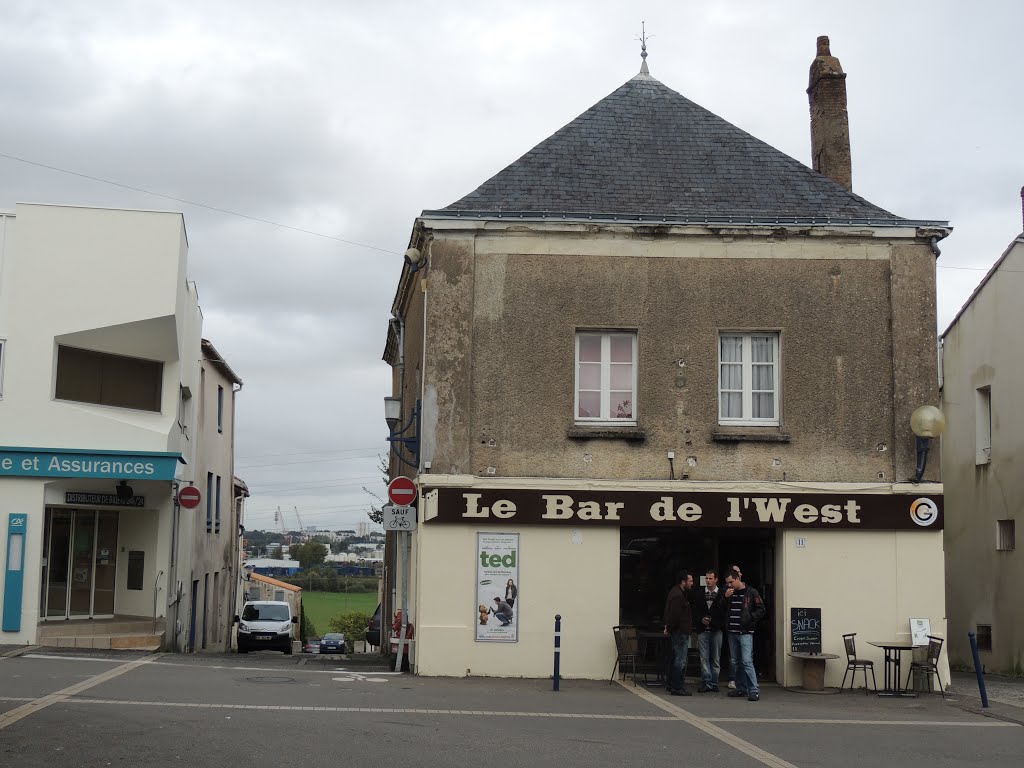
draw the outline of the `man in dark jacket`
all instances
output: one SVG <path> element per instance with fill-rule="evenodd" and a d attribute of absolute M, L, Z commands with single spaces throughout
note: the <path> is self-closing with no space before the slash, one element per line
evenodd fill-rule
<path fill-rule="evenodd" d="M 764 602 L 757 590 L 742 581 L 739 572 L 734 570 L 727 574 L 725 598 L 728 606 L 727 619 L 727 633 L 731 652 L 737 660 L 736 689 L 728 692 L 730 697 L 746 696 L 749 701 L 759 701 L 759 689 L 752 659 L 753 649 L 753 633 L 757 623 L 762 619 L 765 613 Z"/>
<path fill-rule="evenodd" d="M 673 659 L 668 681 L 667 689 L 671 695 L 690 696 L 690 692 L 685 689 L 685 670 L 692 626 L 692 615 L 690 602 L 687 593 L 693 586 L 693 576 L 684 570 L 677 575 L 675 584 L 669 592 L 666 601 L 664 613 L 664 632 L 670 635 L 673 653 Z"/>
<path fill-rule="evenodd" d="M 697 590 L 693 603 L 693 610 L 695 630 L 698 634 L 698 647 L 700 655 L 702 676 L 702 684 L 698 692 L 718 692 L 722 639 L 722 632 L 725 626 L 726 616 L 726 605 L 723 590 L 719 589 L 716 570 L 712 568 L 705 573 L 705 586 Z"/>

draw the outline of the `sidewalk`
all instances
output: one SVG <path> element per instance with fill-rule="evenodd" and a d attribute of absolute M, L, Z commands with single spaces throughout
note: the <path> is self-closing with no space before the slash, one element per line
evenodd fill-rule
<path fill-rule="evenodd" d="M 958 699 L 963 708 L 1024 724 L 1024 678 L 989 675 L 985 676 L 986 691 L 990 706 L 987 710 L 981 708 L 980 694 L 975 673 L 954 671 L 952 675 L 952 685 L 950 690 Z"/>

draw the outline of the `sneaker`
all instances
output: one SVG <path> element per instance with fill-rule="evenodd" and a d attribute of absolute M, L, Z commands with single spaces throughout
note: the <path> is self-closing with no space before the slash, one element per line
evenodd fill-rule
<path fill-rule="evenodd" d="M 678 690 L 674 690 L 670 691 L 670 695 L 677 696 L 691 696 L 692 694 L 691 692 L 685 689 L 680 689 Z"/>
<path fill-rule="evenodd" d="M 717 684 L 711 686 L 710 691 L 713 692 L 718 693 L 719 691 L 719 687 Z"/>
<path fill-rule="evenodd" d="M 698 689 L 698 693 L 704 693 L 713 691 L 713 686 L 706 684 L 702 684 L 700 688 Z"/>
<path fill-rule="evenodd" d="M 728 683 L 728 688 L 732 690 L 735 690 L 736 686 L 734 681 L 730 680 Z"/>
<path fill-rule="evenodd" d="M 735 689 L 728 692 L 728 697 L 732 698 L 736 698 L 746 696 L 747 692 L 736 690 Z"/>
<path fill-rule="evenodd" d="M 747 697 L 748 701 L 755 702 L 759 700 L 759 691 L 751 691 Z"/>

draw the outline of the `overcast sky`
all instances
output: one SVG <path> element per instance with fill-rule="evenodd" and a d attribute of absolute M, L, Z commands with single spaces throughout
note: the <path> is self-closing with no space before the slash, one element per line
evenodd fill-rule
<path fill-rule="evenodd" d="M 463 196 L 638 72 L 640 20 L 647 22 L 650 73 L 665 84 L 801 161 L 809 163 L 807 75 L 818 35 L 827 34 L 847 73 L 855 192 L 905 218 L 950 220 L 956 231 L 940 245 L 938 325 L 943 330 L 1006 245 L 1022 230 L 1020 189 L 1024 182 L 1019 36 L 1024 20 L 1021 0 L 885 0 L 825 4 L 817 0 L 721 0 L 650 2 L 564 1 L 477 2 L 181 0 L 169 4 L 137 0 L 4 0 L 0 53 L 0 210 L 24 201 L 181 210 L 189 233 L 191 277 L 198 283 L 205 333 L 246 383 L 238 398 L 237 471 L 251 486 L 247 528 L 271 528 L 279 504 L 289 528 L 297 527 L 292 508 L 298 505 L 304 524 L 346 528 L 366 519 L 366 484 L 383 494 L 377 455 L 386 451 L 382 399 L 390 390 L 389 370 L 381 360 L 390 306 L 413 221 L 422 209 L 440 208 Z"/>

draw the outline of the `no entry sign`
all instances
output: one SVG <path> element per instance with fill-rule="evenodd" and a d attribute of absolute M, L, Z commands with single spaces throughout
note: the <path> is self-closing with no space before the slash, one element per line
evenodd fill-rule
<path fill-rule="evenodd" d="M 404 507 L 412 505 L 417 496 L 416 484 L 409 478 L 404 476 L 400 476 L 393 479 L 388 486 L 388 496 L 390 500 L 395 506 Z"/>
<path fill-rule="evenodd" d="M 178 501 L 181 506 L 185 508 L 190 509 L 197 507 L 201 501 L 201 493 L 198 487 L 192 486 L 187 486 L 180 489 L 178 495 Z"/>

